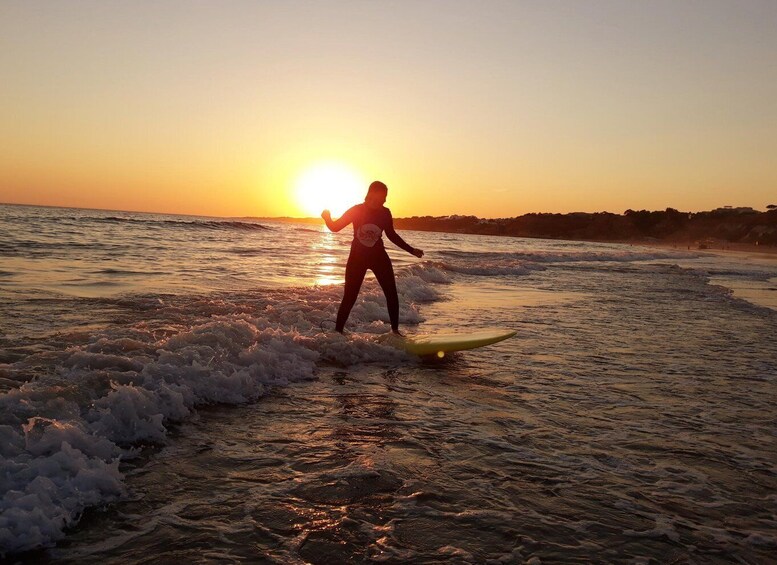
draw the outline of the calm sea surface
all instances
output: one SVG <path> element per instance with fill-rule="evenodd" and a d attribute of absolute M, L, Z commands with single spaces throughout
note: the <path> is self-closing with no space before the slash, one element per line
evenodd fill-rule
<path fill-rule="evenodd" d="M 423 261 L 392 248 L 400 293 L 402 329 L 411 333 L 502 327 L 519 331 L 515 339 L 428 363 L 381 344 L 379 336 L 388 330 L 384 299 L 374 279 L 366 281 L 344 337 L 332 332 L 350 240 L 350 229 L 334 235 L 316 226 L 258 221 L 0 205 L 0 553 L 12 562 L 58 563 L 233 562 L 260 563 L 769 563 L 777 550 L 777 260 L 743 254 L 716 255 L 636 246 L 412 232 L 401 235 L 427 253 Z"/>

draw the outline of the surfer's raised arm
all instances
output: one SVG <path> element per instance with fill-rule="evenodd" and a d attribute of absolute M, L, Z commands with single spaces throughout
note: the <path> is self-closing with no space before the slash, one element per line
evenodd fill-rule
<path fill-rule="evenodd" d="M 385 229 L 386 237 L 393 243 L 402 249 L 419 258 L 423 257 L 424 253 L 422 250 L 414 248 L 404 241 L 402 237 L 396 232 L 393 226 L 393 218 L 389 211 L 389 221 Z"/>
<path fill-rule="evenodd" d="M 323 211 L 321 215 L 330 231 L 335 232 L 339 232 L 353 221 L 356 207 L 354 206 L 348 210 L 336 221 L 332 219 L 330 211 L 328 209 Z"/>

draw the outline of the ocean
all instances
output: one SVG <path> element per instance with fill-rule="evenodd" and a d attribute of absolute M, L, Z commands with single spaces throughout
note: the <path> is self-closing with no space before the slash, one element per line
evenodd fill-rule
<path fill-rule="evenodd" d="M 768 563 L 777 551 L 777 263 L 774 256 L 625 245 L 405 231 L 400 235 L 427 253 L 421 261 L 388 244 L 399 282 L 401 329 L 410 334 L 500 327 L 518 331 L 514 339 L 433 361 L 415 358 L 383 344 L 378 337 L 389 330 L 382 291 L 369 275 L 343 337 L 333 331 L 352 231 L 331 234 L 316 224 L 3 205 L 0 209 L 0 557 L 19 563 L 403 563 Z"/>

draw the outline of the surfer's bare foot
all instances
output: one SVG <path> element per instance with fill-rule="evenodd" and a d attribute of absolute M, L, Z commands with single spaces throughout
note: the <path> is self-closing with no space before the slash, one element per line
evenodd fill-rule
<path fill-rule="evenodd" d="M 404 337 L 404 333 L 403 335 L 398 329 L 392 329 L 392 333 L 400 337 Z"/>

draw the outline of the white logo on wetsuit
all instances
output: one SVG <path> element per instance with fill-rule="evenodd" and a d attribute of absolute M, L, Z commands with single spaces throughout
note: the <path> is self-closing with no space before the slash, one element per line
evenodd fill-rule
<path fill-rule="evenodd" d="M 364 224 L 358 228 L 356 236 L 360 243 L 367 247 L 373 247 L 381 237 L 383 230 L 378 226 L 374 224 Z"/>

